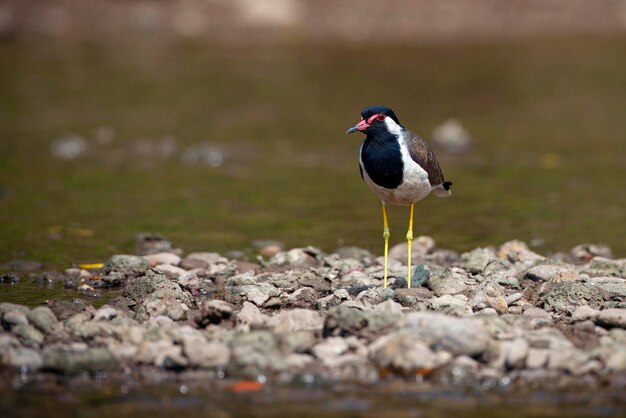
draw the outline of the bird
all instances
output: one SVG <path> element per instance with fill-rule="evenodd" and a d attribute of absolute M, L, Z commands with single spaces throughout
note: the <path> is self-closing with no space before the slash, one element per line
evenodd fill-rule
<path fill-rule="evenodd" d="M 409 206 L 409 223 L 406 237 L 408 246 L 407 287 L 411 288 L 411 246 L 413 238 L 413 226 L 414 204 L 432 192 L 439 197 L 446 197 L 451 195 L 452 182 L 444 180 L 444 176 L 439 164 L 430 146 L 420 137 L 403 126 L 393 110 L 384 106 L 370 106 L 362 109 L 360 122 L 347 130 L 346 134 L 357 132 L 365 133 L 366 137 L 359 149 L 359 166 L 361 177 L 373 192 L 382 200 L 384 251 L 384 287 L 387 287 L 388 267 L 388 250 L 390 231 L 388 226 L 387 205 Z"/>

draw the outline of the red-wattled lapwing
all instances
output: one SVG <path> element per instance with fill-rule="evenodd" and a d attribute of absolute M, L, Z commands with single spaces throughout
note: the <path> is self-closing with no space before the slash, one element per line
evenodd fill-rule
<path fill-rule="evenodd" d="M 364 109 L 361 113 L 361 120 L 353 127 L 347 130 L 347 134 L 359 131 L 365 133 L 366 137 L 360 148 L 359 157 L 360 172 L 363 179 L 382 201 L 384 250 L 384 287 L 387 287 L 388 244 L 390 235 L 387 218 L 387 204 L 410 206 L 409 226 L 406 238 L 408 243 L 408 261 L 407 284 L 411 288 L 411 245 L 413 237 L 413 217 L 414 203 L 424 198 L 432 191 L 437 197 L 446 197 L 451 194 L 450 187 L 452 183 L 444 180 L 443 173 L 431 149 L 426 142 L 417 135 L 402 126 L 392 109 L 381 106 L 372 106 Z"/>

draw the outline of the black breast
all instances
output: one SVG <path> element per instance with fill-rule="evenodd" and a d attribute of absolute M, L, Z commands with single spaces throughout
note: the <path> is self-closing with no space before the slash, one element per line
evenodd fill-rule
<path fill-rule="evenodd" d="M 403 164 L 401 155 L 400 146 L 395 136 L 387 133 L 384 136 L 378 135 L 374 138 L 368 135 L 363 144 L 361 150 L 361 160 L 363 165 L 362 169 L 366 172 L 373 182 L 379 186 L 390 189 L 395 189 L 402 183 L 403 177 Z"/>

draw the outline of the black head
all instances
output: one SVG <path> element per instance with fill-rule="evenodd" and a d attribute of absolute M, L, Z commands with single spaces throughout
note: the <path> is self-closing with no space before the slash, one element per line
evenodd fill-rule
<path fill-rule="evenodd" d="M 401 126 L 401 125 L 394 111 L 388 107 L 382 106 L 372 106 L 364 108 L 361 114 L 361 121 L 347 131 L 347 133 L 352 133 L 358 131 L 363 132 L 367 134 L 386 129 L 385 123 L 384 122 L 387 117 L 391 118 L 397 125 Z"/>

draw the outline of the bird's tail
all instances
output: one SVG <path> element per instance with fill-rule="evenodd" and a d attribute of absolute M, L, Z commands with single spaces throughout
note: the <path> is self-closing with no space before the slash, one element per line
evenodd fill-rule
<path fill-rule="evenodd" d="M 438 197 L 447 197 L 451 195 L 451 190 L 452 182 L 447 181 L 437 186 L 433 189 L 434 194 Z"/>

